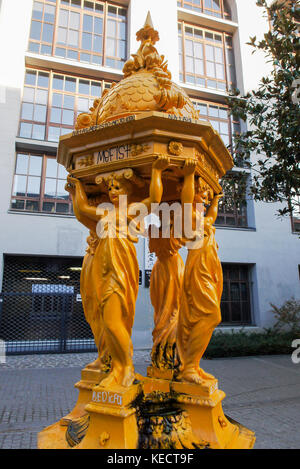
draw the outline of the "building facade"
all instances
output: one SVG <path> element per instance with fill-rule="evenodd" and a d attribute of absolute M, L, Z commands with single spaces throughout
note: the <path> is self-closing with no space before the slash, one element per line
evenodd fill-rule
<path fill-rule="evenodd" d="M 83 324 L 79 290 L 80 268 L 86 245 L 87 232 L 73 216 L 71 200 L 64 189 L 66 172 L 55 160 L 59 137 L 73 130 L 78 113 L 86 111 L 110 84 L 120 80 L 125 60 L 138 49 L 135 34 L 144 23 L 148 10 L 160 35 L 158 49 L 168 60 L 173 79 L 182 86 L 192 99 L 202 119 L 210 121 L 228 146 L 232 145 L 234 133 L 245 129 L 245 123 L 234 121 L 227 112 L 226 93 L 233 85 L 245 93 L 255 87 L 262 76 L 269 72 L 263 55 L 253 54 L 247 43 L 251 35 L 259 37 L 268 30 L 269 24 L 254 0 L 122 0 L 116 2 L 92 0 L 3 0 L 0 4 L 0 114 L 1 118 L 0 139 L 0 276 L 0 337 L 12 344 L 18 343 L 19 348 L 10 347 L 12 351 L 57 351 L 57 337 L 64 331 L 64 345 L 60 350 L 85 347 L 88 328 Z M 220 206 L 216 235 L 224 273 L 224 290 L 222 300 L 223 327 L 265 327 L 273 324 L 270 302 L 279 305 L 293 296 L 299 298 L 299 221 L 276 218 L 277 204 L 254 203 L 248 196 L 237 206 L 229 192 Z M 153 316 L 149 295 L 149 278 L 153 262 L 145 239 L 140 239 L 137 249 L 140 266 L 140 289 L 137 305 L 133 339 L 135 347 L 150 347 Z M 245 170 L 237 165 L 233 171 L 237 186 L 249 183 L 251 173 L 244 182 L 241 172 Z M 44 347 L 34 348 L 38 340 L 44 340 Z"/>

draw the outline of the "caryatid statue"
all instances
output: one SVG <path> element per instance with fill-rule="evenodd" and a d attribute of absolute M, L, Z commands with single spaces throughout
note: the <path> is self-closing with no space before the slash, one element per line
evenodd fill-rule
<path fill-rule="evenodd" d="M 130 197 L 135 183 L 135 179 L 133 171 L 124 170 L 109 174 L 106 178 L 108 187 L 109 198 L 114 207 L 112 211 L 102 210 L 90 205 L 82 183 L 78 179 L 69 176 L 68 180 L 74 198 L 75 214 L 80 222 L 91 228 L 94 237 L 96 231 L 99 239 L 95 248 L 91 268 L 83 270 L 81 282 L 94 292 L 93 315 L 89 316 L 92 331 L 99 330 L 103 335 L 103 341 L 112 360 L 111 367 L 108 376 L 101 381 L 101 386 L 108 387 L 118 384 L 127 387 L 131 385 L 135 378 L 134 368 L 132 360 L 133 350 L 131 338 L 139 280 L 139 270 L 134 243 L 138 242 L 138 225 L 134 234 L 128 228 L 135 215 Z M 168 157 L 159 157 L 153 162 L 149 197 L 141 202 L 151 211 L 151 204 L 160 203 L 162 196 L 163 188 L 161 178 L 162 170 L 168 166 Z M 125 219 L 121 218 L 120 199 L 123 195 L 128 197 L 128 207 Z M 128 174 L 132 176 L 128 178 Z M 90 303 L 86 303 L 88 307 Z"/>
<path fill-rule="evenodd" d="M 158 232 L 158 237 L 151 236 L 152 230 L 152 225 L 149 230 L 149 250 L 157 255 L 157 260 L 152 270 L 150 282 L 150 296 L 154 311 L 154 329 L 152 333 L 153 339 L 153 344 L 151 356 L 152 360 L 152 366 L 161 370 L 174 370 L 176 363 L 176 342 L 177 326 L 184 272 L 184 263 L 178 251 L 182 246 L 181 239 L 174 236 L 174 214 L 168 227 L 168 237 L 164 237 L 164 233 L 161 227 Z M 161 226 L 164 218 L 160 216 Z"/>
<path fill-rule="evenodd" d="M 195 181 L 196 160 L 191 159 L 186 161 L 183 171 L 184 177 L 181 199 L 184 212 L 188 206 L 192 206 L 191 214 L 195 223 L 197 215 L 197 203 L 199 208 L 209 206 L 204 218 L 204 230 L 201 242 L 191 246 L 188 252 L 185 269 L 177 332 L 177 346 L 180 362 L 180 372 L 176 379 L 196 383 L 200 383 L 204 380 L 216 379 L 211 375 L 205 372 L 199 364 L 208 345 L 215 327 L 221 322 L 221 314 L 220 305 L 223 287 L 223 276 L 221 263 L 218 256 L 214 225 L 218 212 L 218 203 L 223 194 L 214 195 L 213 190 L 203 181 L 199 178 Z M 195 183 L 197 186 L 195 191 Z"/>

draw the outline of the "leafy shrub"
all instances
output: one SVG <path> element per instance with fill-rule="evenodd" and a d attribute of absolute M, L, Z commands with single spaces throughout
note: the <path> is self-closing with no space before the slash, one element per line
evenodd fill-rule
<path fill-rule="evenodd" d="M 296 334 L 292 332 L 277 331 L 273 329 L 269 329 L 262 332 L 246 332 L 243 330 L 236 332 L 219 332 L 213 335 L 212 339 L 205 353 L 205 358 L 214 358 L 233 357 L 244 356 L 265 355 L 290 354 L 295 350 L 291 347 L 292 341 L 296 338 L 300 338 L 300 333 Z"/>
<path fill-rule="evenodd" d="M 287 301 L 280 307 L 278 307 L 271 303 L 272 311 L 274 315 L 276 320 L 277 320 L 273 328 L 278 331 L 281 330 L 288 330 L 294 333 L 300 332 L 300 301 L 294 299 L 296 298 L 292 298 Z"/>

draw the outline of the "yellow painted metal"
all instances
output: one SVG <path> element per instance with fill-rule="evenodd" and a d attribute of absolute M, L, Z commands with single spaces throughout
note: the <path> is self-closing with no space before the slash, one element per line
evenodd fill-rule
<path fill-rule="evenodd" d="M 69 170 L 67 189 L 72 196 L 75 216 L 90 232 L 81 275 L 81 292 L 85 317 L 92 330 L 99 356 L 82 371 L 81 381 L 75 385 L 80 393 L 73 411 L 58 422 L 38 433 L 38 448 L 113 449 L 146 447 L 153 448 L 253 448 L 255 437 L 252 432 L 224 415 L 221 404 L 226 394 L 219 389 L 217 380 L 201 368 L 199 364 L 214 329 L 221 319 L 222 271 L 214 236 L 219 200 L 222 196 L 219 181 L 233 165 L 233 160 L 218 134 L 209 123 L 199 121 L 199 116 L 185 92 L 173 82 L 165 61 L 154 46 L 159 38 L 148 15 L 145 25 L 136 35 L 141 44 L 137 53 L 124 65 L 124 79 L 115 84 L 96 101 L 90 112 L 79 115 L 74 134 L 61 136 L 57 160 Z M 197 202 L 209 207 L 203 220 L 203 236 L 199 245 L 192 247 L 184 237 L 175 239 L 172 219 L 169 239 L 150 237 L 150 249 L 157 254 L 158 260 L 153 270 L 150 290 L 155 316 L 153 336 L 152 366 L 147 369 L 147 378 L 136 374 L 132 360 L 133 350 L 131 335 L 138 289 L 139 268 L 135 248 L 140 228 L 137 223 L 135 233 L 126 231 L 132 221 L 131 210 L 136 202 L 143 202 L 148 211 L 161 202 L 179 201 L 185 215 L 185 204 L 190 204 L 195 224 L 199 215 Z M 100 202 L 110 202 L 115 210 L 105 217 L 97 208 Z M 189 250 L 185 268 L 177 250 L 185 244 Z M 114 231 L 104 238 L 99 231 L 99 220 L 104 228 L 114 226 Z M 126 196 L 128 200 L 125 225 L 122 197 Z M 109 225 L 112 213 L 118 223 Z M 164 432 L 165 425 L 172 427 L 172 433 Z"/>

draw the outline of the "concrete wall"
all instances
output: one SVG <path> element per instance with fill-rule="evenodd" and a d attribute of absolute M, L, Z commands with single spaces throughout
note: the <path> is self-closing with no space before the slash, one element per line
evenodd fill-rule
<path fill-rule="evenodd" d="M 9 213 L 10 198 L 15 160 L 15 141 L 17 136 L 25 66 L 25 54 L 27 47 L 31 16 L 32 0 L 2 0 L 0 20 L 0 59 L 1 63 L 0 86 L 0 114 L 1 118 L 0 141 L 0 269 L 2 269 L 2 253 L 38 255 L 84 256 L 87 231 L 75 219 L 61 216 L 55 216 Z M 275 217 L 277 206 L 265 204 L 254 204 L 249 200 L 249 230 L 217 228 L 216 236 L 220 249 L 221 262 L 236 263 L 246 263 L 251 265 L 253 323 L 264 327 L 272 322 L 269 303 L 281 304 L 293 295 L 299 298 L 299 282 L 298 265 L 300 261 L 298 236 L 292 234 L 290 219 L 280 220 Z M 251 35 L 261 36 L 268 29 L 268 23 L 261 15 L 261 9 L 255 6 L 256 0 L 230 0 L 233 14 L 233 21 L 238 21 L 240 27 L 234 34 L 235 55 L 238 80 L 238 85 L 243 92 L 255 87 L 262 74 L 267 73 L 268 68 L 262 55 L 251 55 L 252 50 L 246 43 Z M 139 47 L 134 36 L 143 25 L 150 9 L 155 28 L 159 31 L 161 39 L 157 46 L 160 52 L 166 55 L 174 81 L 178 78 L 177 0 L 131 0 L 129 7 L 129 49 L 132 54 Z M 149 297 L 149 290 L 142 287 L 138 296 L 133 338 L 136 347 L 150 347 L 153 315 Z M 143 238 L 137 246 L 140 268 L 144 270 L 144 242 Z M 187 253 L 183 250 L 184 259 Z"/>

